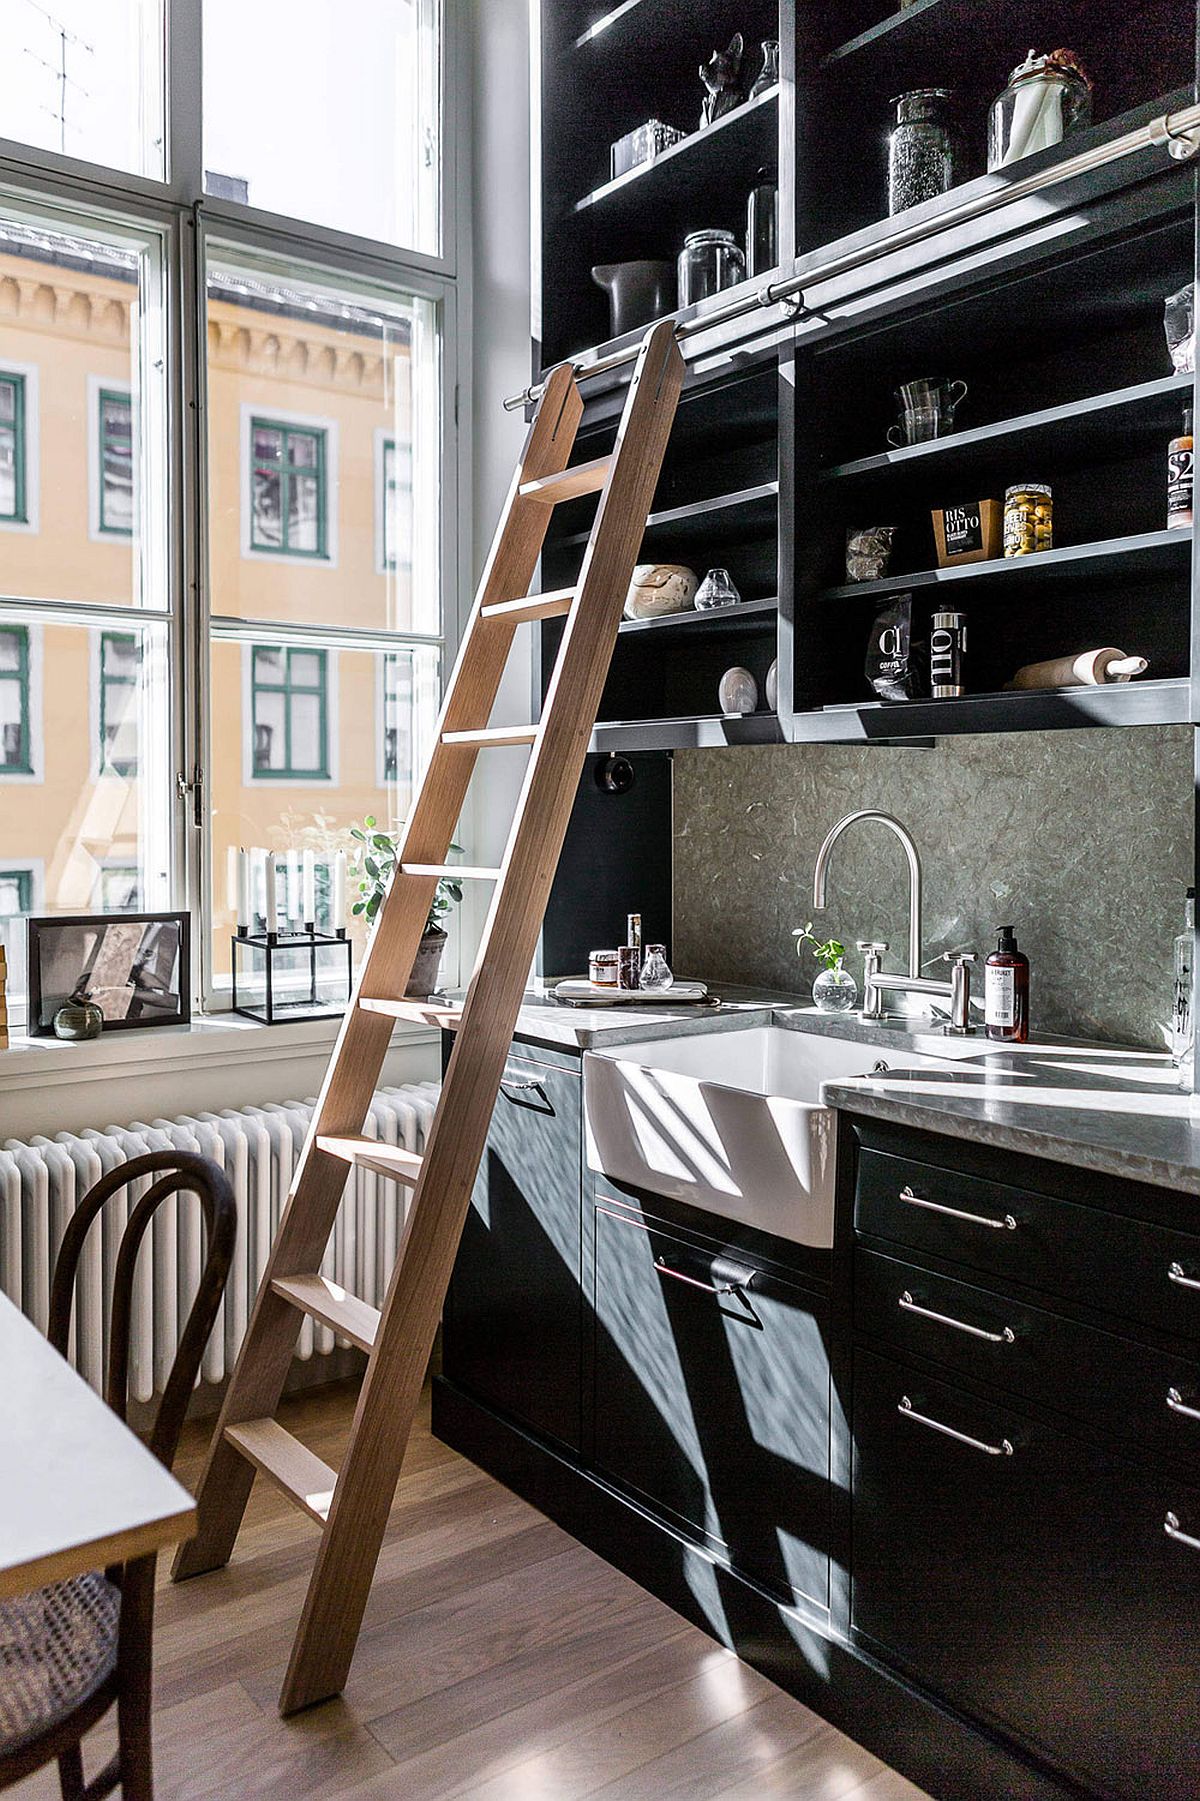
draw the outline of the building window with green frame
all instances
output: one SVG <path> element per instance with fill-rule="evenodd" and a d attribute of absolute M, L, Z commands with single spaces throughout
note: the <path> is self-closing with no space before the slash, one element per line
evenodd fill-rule
<path fill-rule="evenodd" d="M 293 646 L 252 645 L 251 649 L 251 762 L 254 779 L 297 780 L 330 780 L 329 755 L 328 653 L 322 649 Z"/>
<path fill-rule="evenodd" d="M 1 625 L 0 630 L 0 774 L 32 774 L 30 647 L 30 631 L 26 625 Z"/>
<path fill-rule="evenodd" d="M 261 417 L 250 418 L 250 549 L 254 551 L 323 559 L 328 557 L 328 458 L 327 431 L 321 427 L 296 425 Z"/>
<path fill-rule="evenodd" d="M 0 370 L 0 522 L 27 523 L 26 416 L 26 385 L 24 376 L 10 371 Z"/>
<path fill-rule="evenodd" d="M 399 446 L 391 437 L 383 439 L 381 447 L 380 498 L 382 513 L 382 572 L 391 572 L 401 568 L 410 569 L 412 562 L 412 446 L 407 444 Z"/>
<path fill-rule="evenodd" d="M 134 528 L 134 475 L 132 398 L 129 391 L 101 387 L 97 394 L 97 418 L 99 481 L 97 525 L 99 532 L 107 536 L 132 537 Z"/>
<path fill-rule="evenodd" d="M 100 634 L 99 657 L 99 754 L 101 771 L 132 778 L 138 773 L 138 731 L 141 671 L 141 645 L 135 634 L 107 631 Z"/>
<path fill-rule="evenodd" d="M 2 868 L 0 872 L 0 922 L 31 912 L 33 904 L 33 870 L 29 868 Z"/>

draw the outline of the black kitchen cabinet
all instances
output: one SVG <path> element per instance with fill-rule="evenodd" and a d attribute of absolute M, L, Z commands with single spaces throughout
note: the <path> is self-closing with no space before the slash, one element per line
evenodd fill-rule
<path fill-rule="evenodd" d="M 577 1452 L 580 1447 L 582 1125 L 579 1069 L 513 1054 L 506 1065 L 447 1300 L 443 1359 L 446 1376 L 480 1400 Z"/>

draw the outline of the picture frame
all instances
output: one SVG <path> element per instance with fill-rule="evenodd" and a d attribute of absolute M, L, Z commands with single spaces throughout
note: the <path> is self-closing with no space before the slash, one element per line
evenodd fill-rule
<path fill-rule="evenodd" d="M 53 1018 L 82 982 L 104 1014 L 104 1032 L 190 1023 L 191 1011 L 190 913 L 183 911 L 33 916 L 27 920 L 28 1036 L 54 1037 Z"/>

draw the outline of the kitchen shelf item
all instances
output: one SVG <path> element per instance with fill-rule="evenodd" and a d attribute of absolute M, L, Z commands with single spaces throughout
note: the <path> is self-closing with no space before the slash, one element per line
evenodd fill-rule
<path fill-rule="evenodd" d="M 776 128 L 778 87 L 749 100 L 702 129 L 693 132 L 616 180 L 609 180 L 574 203 L 573 211 L 579 214 L 601 205 L 606 212 L 618 210 L 618 197 L 633 198 L 637 207 L 654 204 L 650 195 L 676 176 L 683 178 L 686 158 L 686 177 L 690 192 L 708 193 L 745 146 L 757 160 L 749 163 L 747 173 L 776 154 L 777 136 Z"/>
<path fill-rule="evenodd" d="M 880 582 L 849 584 L 825 589 L 820 598 L 829 601 L 967 581 L 987 586 L 1043 580 L 1094 585 L 1099 577 L 1118 579 L 1135 575 L 1183 573 L 1189 567 L 1192 535 L 1187 529 L 1163 530 L 1095 542 L 1061 547 L 1027 558 L 1004 558 L 942 570 L 936 569 L 891 576 Z"/>
<path fill-rule="evenodd" d="M 1004 515 L 1003 504 L 996 499 L 984 499 L 973 503 L 933 509 L 932 520 L 939 567 L 945 568 L 969 562 L 994 560 L 1002 556 Z"/>
<path fill-rule="evenodd" d="M 1065 136 L 1092 123 L 1092 83 L 1071 50 L 1059 50 L 1040 56 L 1031 50 L 1025 62 L 1013 70 L 1007 85 L 992 106 L 989 118 L 988 167 L 991 172 L 1061 142 Z"/>
<path fill-rule="evenodd" d="M 666 149 L 682 141 L 686 133 L 657 119 L 651 119 L 612 143 L 610 151 L 610 179 L 615 180 L 652 159 Z"/>
<path fill-rule="evenodd" d="M 626 620 L 647 621 L 676 615 L 693 609 L 699 578 L 693 570 L 682 564 L 639 564 L 634 571 L 624 608 Z"/>
<path fill-rule="evenodd" d="M 1075 686 L 1100 686 L 1110 683 L 1123 683 L 1144 672 L 1148 666 L 1147 660 L 1139 656 L 1130 657 L 1115 647 L 1107 647 L 1023 666 L 1006 686 L 1014 690 L 1035 690 Z"/>
<path fill-rule="evenodd" d="M 730 576 L 727 568 L 717 566 L 709 569 L 696 591 L 694 604 L 697 611 L 701 612 L 739 605 L 741 598 L 740 593 Z"/>
<path fill-rule="evenodd" d="M 592 279 L 607 295 L 610 307 L 610 333 L 613 338 L 620 337 L 674 311 L 676 306 L 677 286 L 674 264 L 656 259 L 636 259 L 618 263 L 594 265 L 591 270 Z"/>
<path fill-rule="evenodd" d="M 773 271 L 779 260 L 778 208 L 780 203 L 776 177 L 765 169 L 759 171 L 755 185 L 750 193 L 747 206 L 746 249 L 747 274 L 752 278 Z"/>
<path fill-rule="evenodd" d="M 723 228 L 707 228 L 688 233 L 678 259 L 677 270 L 678 299 L 681 308 L 692 306 L 738 284 L 746 276 L 746 258 L 733 233 Z"/>
<path fill-rule="evenodd" d="M 1012 558 L 1048 552 L 1053 548 L 1053 498 L 1051 486 L 1042 482 L 1027 482 L 1009 486 L 1005 496 L 1003 526 L 1003 556 Z"/>
<path fill-rule="evenodd" d="M 947 88 L 925 87 L 900 95 L 892 102 L 897 115 L 888 139 L 888 210 L 891 217 L 936 198 L 957 185 L 962 178 L 962 149 L 954 112 L 954 94 Z"/>
<path fill-rule="evenodd" d="M 919 378 L 900 384 L 895 396 L 899 413 L 898 422 L 887 430 L 888 443 L 895 448 L 931 441 L 953 433 L 957 409 L 968 393 L 967 382 L 960 380 L 946 381 L 933 378 Z"/>

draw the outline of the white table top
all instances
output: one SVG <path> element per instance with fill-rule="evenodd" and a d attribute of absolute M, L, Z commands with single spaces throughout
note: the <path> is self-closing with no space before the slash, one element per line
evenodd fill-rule
<path fill-rule="evenodd" d="M 52 1582 L 178 1542 L 194 1531 L 195 1510 L 192 1498 L 8 1299 L 0 1293 L 0 1599 L 7 1599 Z"/>

